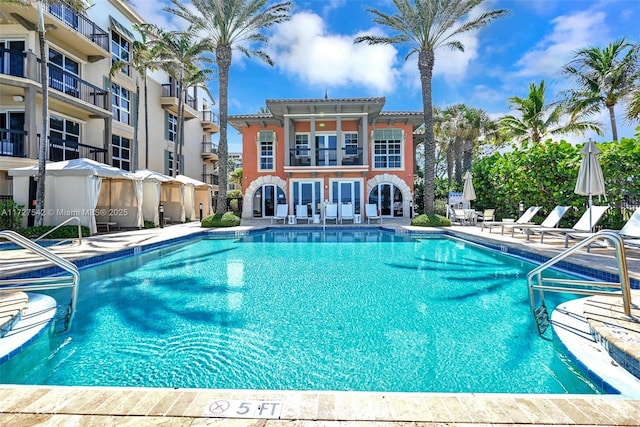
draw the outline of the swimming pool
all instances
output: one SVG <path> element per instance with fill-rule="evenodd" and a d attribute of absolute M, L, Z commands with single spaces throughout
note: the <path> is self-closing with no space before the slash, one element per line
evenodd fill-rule
<path fill-rule="evenodd" d="M 271 232 L 226 239 L 201 239 L 189 244 L 154 251 L 82 270 L 77 314 L 71 332 L 43 338 L 17 358 L 0 367 L 1 382 L 58 385 L 96 385 L 236 389 L 545 393 L 594 393 L 598 390 L 558 353 L 552 343 L 538 338 L 529 310 L 525 275 L 534 265 L 454 238 L 415 237 L 376 231 L 319 232 Z"/>

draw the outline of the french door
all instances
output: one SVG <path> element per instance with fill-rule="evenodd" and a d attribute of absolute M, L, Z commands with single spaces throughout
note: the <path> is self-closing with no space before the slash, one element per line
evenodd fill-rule
<path fill-rule="evenodd" d="M 293 189 L 294 210 L 296 205 L 306 205 L 308 208 L 308 215 L 320 214 L 322 199 L 323 195 L 322 192 L 322 186 L 320 181 L 292 181 Z"/>
<path fill-rule="evenodd" d="M 331 201 L 340 205 L 344 203 L 352 203 L 354 208 L 354 214 L 360 214 L 360 181 L 332 181 L 332 188 Z"/>
<path fill-rule="evenodd" d="M 337 163 L 337 136 L 334 134 L 320 134 L 315 137 L 316 141 L 317 157 L 317 166 L 335 166 Z"/>
<path fill-rule="evenodd" d="M 376 204 L 383 217 L 403 217 L 403 198 L 402 193 L 399 188 L 391 184 L 380 184 L 371 190 L 369 194 L 369 203 Z"/>

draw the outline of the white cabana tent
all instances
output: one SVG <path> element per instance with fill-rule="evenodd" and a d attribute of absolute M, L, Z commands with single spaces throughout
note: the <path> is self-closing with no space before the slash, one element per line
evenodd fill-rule
<path fill-rule="evenodd" d="M 135 227 L 139 228 L 143 227 L 142 210 L 142 200 L 143 196 L 142 181 L 138 179 L 130 172 L 85 158 L 47 163 L 46 172 L 44 219 L 44 225 L 57 225 L 69 218 L 76 216 L 80 218 L 81 224 L 88 227 L 92 233 L 97 232 L 96 222 L 115 222 L 121 227 Z M 38 176 L 38 166 L 33 166 L 11 169 L 8 174 L 13 177 L 13 196 L 16 203 L 29 207 L 29 178 Z"/>
<path fill-rule="evenodd" d="M 135 171 L 135 176 L 143 180 L 143 217 L 144 221 L 152 221 L 157 227 L 160 223 L 159 214 L 159 204 L 163 205 L 165 219 L 175 221 L 184 222 L 185 216 L 184 201 L 185 185 L 174 178 L 148 169 Z"/>
<path fill-rule="evenodd" d="M 185 215 L 192 220 L 198 219 L 201 220 L 199 210 L 200 202 L 203 207 L 202 211 L 204 216 L 210 215 L 212 213 L 212 205 L 211 207 L 213 186 L 204 182 L 183 175 L 179 175 L 175 178 L 184 184 L 185 184 Z"/>

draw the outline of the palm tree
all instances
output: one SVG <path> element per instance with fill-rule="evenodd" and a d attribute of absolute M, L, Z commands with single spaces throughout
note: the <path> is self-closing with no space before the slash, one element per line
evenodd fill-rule
<path fill-rule="evenodd" d="M 219 158 L 219 189 L 216 207 L 216 213 L 225 213 L 227 204 L 226 197 L 228 166 L 228 152 L 227 129 L 229 72 L 234 48 L 249 57 L 256 56 L 272 66 L 274 62 L 264 51 L 253 49 L 252 44 L 269 41 L 260 31 L 289 19 L 292 3 L 288 1 L 266 6 L 267 0 L 191 0 L 190 5 L 183 3 L 179 0 L 172 0 L 174 7 L 168 7 L 164 10 L 183 18 L 197 29 L 205 31 L 213 48 L 218 69 L 219 87 L 219 105 L 220 129 L 218 150 Z"/>
<path fill-rule="evenodd" d="M 405 59 L 418 52 L 418 65 L 421 81 L 425 127 L 424 155 L 425 159 L 424 211 L 428 214 L 435 214 L 435 145 L 433 124 L 432 81 L 435 58 L 435 50 L 441 47 L 446 47 L 453 50 L 464 51 L 464 45 L 457 37 L 464 33 L 482 28 L 494 20 L 509 13 L 503 9 L 484 12 L 477 17 L 461 22 L 461 18 L 468 17 L 470 12 L 485 0 L 393 0 L 398 12 L 394 15 L 389 15 L 375 9 L 366 9 L 374 15 L 373 22 L 388 28 L 398 34 L 389 37 L 370 35 L 357 37 L 354 43 L 409 45 L 410 50 Z"/>
<path fill-rule="evenodd" d="M 173 171 L 176 176 L 183 165 L 179 164 L 184 142 L 183 128 L 184 124 L 184 104 L 189 88 L 200 85 L 204 85 L 211 70 L 198 68 L 198 63 L 210 61 L 204 55 L 212 50 L 212 45 L 206 40 L 196 40 L 196 30 L 192 25 L 185 31 L 174 31 L 166 32 L 155 26 L 147 24 L 146 28 L 149 34 L 153 34 L 153 40 L 156 50 L 157 60 L 161 67 L 175 80 L 178 102 L 178 111 L 176 137 L 174 144 L 174 164 Z"/>
<path fill-rule="evenodd" d="M 49 74 L 48 73 L 48 58 L 46 54 L 46 28 L 44 20 L 44 10 L 49 2 L 45 0 L 4 0 L 1 2 L 15 3 L 30 7 L 36 7 L 38 12 L 38 21 L 36 25 L 36 30 L 38 35 L 40 58 L 40 82 L 42 93 L 41 126 L 39 139 L 38 160 L 38 173 L 36 191 L 36 200 L 34 226 L 42 226 L 44 219 L 43 213 L 44 209 L 45 197 L 46 164 L 47 144 L 47 139 L 49 135 L 49 123 L 50 117 L 49 112 L 48 89 Z M 70 0 L 65 3 L 74 11 L 78 12 L 86 10 L 88 4 L 82 0 Z"/>
<path fill-rule="evenodd" d="M 573 114 L 583 114 L 590 115 L 599 112 L 604 107 L 609 111 L 613 140 L 618 140 L 617 128 L 614 109 L 615 105 L 632 91 L 639 67 L 638 60 L 640 52 L 640 46 L 629 43 L 623 38 L 611 43 L 603 49 L 595 47 L 589 47 L 576 52 L 573 60 L 563 67 L 562 73 L 575 82 L 576 87 L 565 92 L 568 101 Z"/>
<path fill-rule="evenodd" d="M 543 79 L 540 84 L 530 83 L 528 96 L 524 98 L 516 96 L 509 98 L 509 107 L 519 112 L 519 117 L 509 115 L 502 117 L 499 121 L 501 129 L 509 137 L 521 142 L 527 140 L 539 144 L 544 137 L 551 135 L 570 133 L 583 133 L 588 130 L 592 130 L 601 135 L 600 123 L 581 119 L 581 114 L 572 115 L 567 123 L 561 123 L 564 111 L 563 104 L 559 102 L 547 104 L 545 100 L 545 93 L 546 87 Z"/>
<path fill-rule="evenodd" d="M 633 89 L 629 95 L 627 107 L 626 118 L 630 121 L 636 120 L 640 119 L 640 75 L 638 81 Z"/>

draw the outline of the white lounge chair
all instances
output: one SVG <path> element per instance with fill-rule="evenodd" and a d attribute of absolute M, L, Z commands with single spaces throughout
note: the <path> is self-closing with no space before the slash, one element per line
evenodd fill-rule
<path fill-rule="evenodd" d="M 354 221 L 354 217 L 353 206 L 351 202 L 347 202 L 345 203 L 341 203 L 340 222 L 342 224 L 344 220 L 349 220 L 353 222 Z"/>
<path fill-rule="evenodd" d="M 337 224 L 338 220 L 338 215 L 337 204 L 335 203 L 327 203 L 325 206 L 325 214 L 324 219 L 326 224 L 326 221 L 335 221 L 336 225 Z"/>
<path fill-rule="evenodd" d="M 275 215 L 271 218 L 271 224 L 280 220 L 282 220 L 284 225 L 287 218 L 288 212 L 288 205 L 284 204 L 277 204 L 276 207 Z"/>
<path fill-rule="evenodd" d="M 482 221 L 482 232 L 486 225 L 489 229 L 490 234 L 493 227 L 501 227 L 505 224 L 529 224 L 535 215 L 541 208 L 540 206 L 530 206 L 515 222 L 499 221 Z"/>
<path fill-rule="evenodd" d="M 532 233 L 531 229 L 551 229 L 556 227 L 569 208 L 569 206 L 556 206 L 540 225 L 528 224 L 506 223 L 502 225 L 502 234 L 504 234 L 504 230 L 510 228 L 512 232 L 510 236 L 514 237 L 514 233 L 516 229 L 521 230 L 525 233 L 528 241 Z"/>
<path fill-rule="evenodd" d="M 382 222 L 382 218 L 379 214 L 378 212 L 377 205 L 375 204 L 366 204 L 365 207 L 365 212 L 369 225 L 371 222 L 371 220 L 376 220 L 380 221 L 381 224 Z"/>
<path fill-rule="evenodd" d="M 624 244 L 630 247 L 640 247 L 640 208 L 638 208 L 632 215 L 622 228 L 617 233 L 622 237 Z M 595 233 L 583 232 L 585 233 L 569 233 L 569 237 L 577 240 L 581 240 L 591 236 Z"/>
<path fill-rule="evenodd" d="M 308 223 L 311 218 L 308 213 L 308 206 L 305 204 L 301 205 L 296 205 L 296 222 L 304 220 Z"/>
<path fill-rule="evenodd" d="M 531 231 L 535 233 L 540 233 L 541 237 L 540 243 L 544 243 L 544 235 L 557 235 L 564 236 L 565 240 L 565 248 L 568 247 L 568 242 L 570 238 L 582 239 L 591 235 L 593 235 L 592 229 L 599 221 L 605 212 L 608 210 L 609 206 L 590 206 L 572 228 L 554 228 L 550 229 L 538 228 L 532 228 Z"/>

